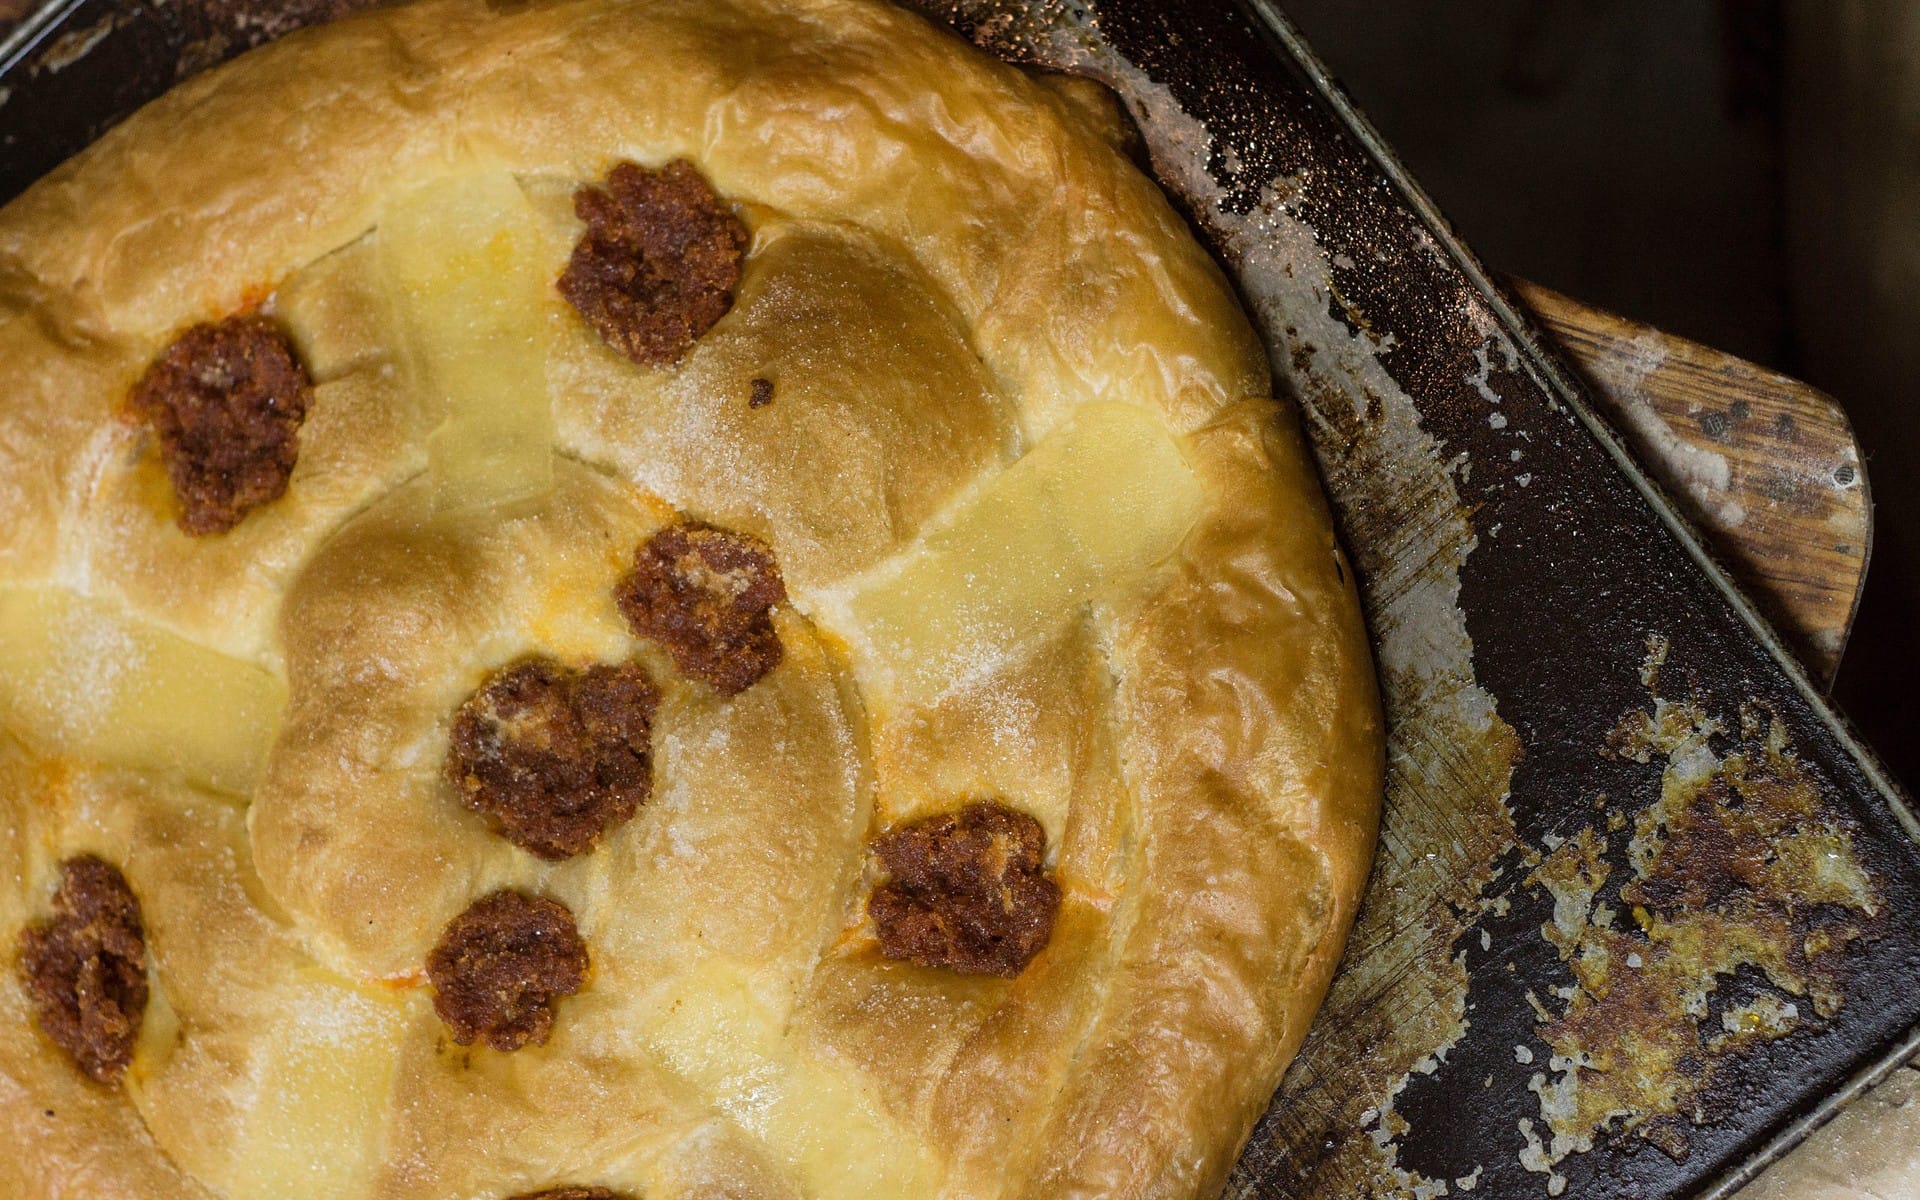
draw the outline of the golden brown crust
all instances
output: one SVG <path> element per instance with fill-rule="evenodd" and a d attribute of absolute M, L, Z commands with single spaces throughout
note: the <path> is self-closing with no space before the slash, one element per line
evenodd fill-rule
<path fill-rule="evenodd" d="M 1293 415 L 1272 401 L 1264 358 L 1227 285 L 1160 193 L 1111 146 L 1102 102 L 977 56 L 879 0 L 426 0 L 293 37 L 176 89 L 0 213 L 0 588 L 75 589 L 286 682 L 291 702 L 256 792 L 213 796 L 166 773 L 84 763 L 0 729 L 0 941 L 41 916 L 62 859 L 91 852 L 122 867 L 146 919 L 153 996 L 122 1091 L 91 1084 L 35 1029 L 17 971 L 0 972 L 0 1194 L 23 1197 L 508 1197 L 574 1182 L 645 1196 L 1195 1197 L 1215 1191 L 1320 1002 L 1371 857 L 1381 777 L 1379 717 L 1359 612 Z M 554 294 L 546 367 L 556 432 L 551 494 L 530 510 L 451 514 L 436 505 L 425 446 L 442 415 L 414 386 L 381 287 L 377 220 L 388 200 L 449 173 L 511 171 L 538 213 L 556 281 L 581 231 L 571 196 L 624 160 L 654 166 L 692 162 L 753 237 L 731 308 L 670 367 L 643 367 L 614 352 Z M 1014 570 L 1044 519 L 1003 519 L 997 586 L 1032 607 L 1025 630 L 939 690 L 905 690 L 846 617 L 1008 473 L 1095 402 L 1132 407 L 1196 481 L 1198 507 L 1174 554 L 1107 579 L 1125 550 L 1064 533 L 1087 579 Z M 493 669 L 537 653 L 570 665 L 643 659 L 660 689 L 650 802 L 564 863 L 528 855 L 463 806 L 443 767 L 453 715 Z M 316 384 L 287 492 L 220 535 L 184 535 L 157 452 L 122 408 L 140 373 L 181 330 L 264 302 Z M 1044 951 L 1012 980 L 887 961 L 865 916 L 871 836 L 987 795 L 1039 822 L 1061 901 Z M 789 598 L 770 613 L 780 662 L 733 697 L 689 682 L 624 620 L 614 594 L 638 544 L 685 519 L 751 535 L 772 548 Z M 424 964 L 449 920 L 502 887 L 551 898 L 573 914 L 593 964 L 541 1045 L 455 1047 L 434 1012 Z M 1042 496 L 1068 508 L 1095 479 L 1062 479 Z"/>

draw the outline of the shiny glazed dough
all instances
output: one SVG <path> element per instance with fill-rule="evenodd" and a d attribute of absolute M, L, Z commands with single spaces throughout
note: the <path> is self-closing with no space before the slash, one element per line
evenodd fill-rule
<path fill-rule="evenodd" d="M 62 645 L 35 670 L 78 671 L 70 719 L 148 720 L 114 672 L 185 661 L 285 704 L 192 733 L 238 743 L 243 782 L 122 753 L 95 727 L 78 755 L 13 695 L 0 755 L 0 1194 L 24 1199 L 487 1198 L 579 1183 L 650 1198 L 1212 1196 L 1304 1035 L 1339 955 L 1373 850 L 1381 782 L 1380 720 L 1359 609 L 1300 435 L 1228 286 L 1162 195 L 1112 145 L 1099 102 L 985 58 L 879 0 L 426 0 L 291 37 L 175 89 L 0 213 L 0 589 L 85 603 L 151 638 Z M 425 449 L 438 415 L 411 383 L 377 263 L 380 214 L 392 198 L 459 172 L 511 173 L 539 218 L 546 277 L 557 277 L 577 230 L 567 198 L 622 159 L 694 162 L 753 234 L 734 308 L 673 368 L 643 369 L 612 353 L 553 296 L 547 337 L 552 489 L 538 505 L 449 515 L 435 507 Z M 491 669 L 535 651 L 578 663 L 641 656 L 661 683 L 650 802 L 588 855 L 549 864 L 516 849 L 458 803 L 440 771 L 453 711 Z M 257 306 L 286 328 L 317 386 L 288 493 L 214 538 L 180 533 L 150 440 L 124 413 L 132 382 L 181 328 Z M 1064 897 L 1048 948 L 1014 981 L 885 961 L 866 920 L 867 840 L 898 823 L 986 797 L 1036 816 Z M 759 536 L 775 550 L 792 597 L 775 615 L 785 661 L 733 700 L 683 680 L 622 622 L 611 594 L 637 543 L 679 514 Z M 90 1084 L 35 1027 L 14 964 L 20 930 L 45 912 L 63 859 L 87 852 L 120 865 L 145 912 L 153 996 L 123 1089 Z M 501 885 L 553 896 L 573 910 L 594 965 L 545 1044 L 507 1054 L 450 1042 L 420 968 L 447 919 Z M 966 650 L 929 680 L 914 649 L 953 629 Z M 746 403 L 755 378 L 777 385 L 764 409 Z"/>

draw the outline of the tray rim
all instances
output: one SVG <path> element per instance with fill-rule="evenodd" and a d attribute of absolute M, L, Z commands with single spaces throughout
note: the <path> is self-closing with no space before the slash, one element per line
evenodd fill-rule
<path fill-rule="evenodd" d="M 9 34 L 0 39 L 0 78 L 9 75 L 52 33 L 67 22 L 76 10 L 86 4 L 89 0 L 49 0 L 30 12 Z"/>

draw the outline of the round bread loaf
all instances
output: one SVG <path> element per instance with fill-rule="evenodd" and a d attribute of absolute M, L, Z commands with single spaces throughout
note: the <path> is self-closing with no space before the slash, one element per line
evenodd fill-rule
<path fill-rule="evenodd" d="M 293 36 L 175 89 L 0 212 L 0 939 L 0 1195 L 123 1198 L 1195 1197 L 1214 1193 L 1306 1031 L 1341 949 L 1372 853 L 1382 779 L 1380 720 L 1359 608 L 1300 434 L 1224 277 L 1117 145 L 1119 122 L 1097 87 L 1025 76 L 878 0 L 425 0 Z"/>

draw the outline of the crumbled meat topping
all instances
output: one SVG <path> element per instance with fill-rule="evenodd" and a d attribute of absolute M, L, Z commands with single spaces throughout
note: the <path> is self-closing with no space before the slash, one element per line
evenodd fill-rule
<path fill-rule="evenodd" d="M 154 428 L 159 438 L 162 459 L 181 507 L 177 522 L 191 535 L 223 533 L 238 524 L 250 511 L 283 495 L 298 455 L 298 432 L 314 396 L 312 385 L 283 332 L 263 317 L 241 317 L 190 328 L 151 364 L 132 392 L 131 409 Z"/>
<path fill-rule="evenodd" d="M 574 196 L 575 212 L 587 227 L 558 283 L 561 293 L 612 348 L 641 365 L 664 366 L 675 362 L 730 309 L 750 236 L 691 163 L 677 159 L 656 172 L 627 161 L 614 166 L 603 188 L 582 188 Z"/>
<path fill-rule="evenodd" d="M 481 898 L 450 923 L 427 960 L 428 977 L 435 990 L 434 1008 L 462 1046 L 481 1040 L 497 1051 L 513 1051 L 529 1043 L 544 1044 L 552 1031 L 554 1000 L 580 990 L 590 961 L 569 909 L 554 901 L 504 889 Z"/>
<path fill-rule="evenodd" d="M 23 931 L 20 970 L 40 1026 L 86 1075 L 102 1084 L 117 1085 L 130 1063 L 148 997 L 147 958 L 140 906 L 119 869 L 95 856 L 69 858 L 61 868 L 61 882 L 53 900 L 53 917 Z"/>
<path fill-rule="evenodd" d="M 786 599 L 785 586 L 770 549 L 756 538 L 685 521 L 660 530 L 638 549 L 634 568 L 619 584 L 615 598 L 634 631 L 667 647 L 680 671 L 707 682 L 723 695 L 736 695 L 759 680 L 781 662 L 783 649 L 770 617 L 772 608 Z"/>
<path fill-rule="evenodd" d="M 891 878 L 874 890 L 867 904 L 885 957 L 963 972 L 1013 978 L 1046 946 L 1060 901 L 1059 887 L 1044 873 L 1045 832 L 1036 819 L 998 804 L 978 803 L 896 828 L 875 840 L 872 849 Z"/>
<path fill-rule="evenodd" d="M 650 726 L 660 695 L 640 664 L 597 665 L 573 671 L 550 659 L 534 657 L 494 673 L 458 710 L 452 726 L 446 773 L 468 808 L 491 817 L 504 837 L 544 859 L 560 860 L 589 850 L 609 830 L 631 818 L 651 793 Z"/>
<path fill-rule="evenodd" d="M 750 387 L 749 408 L 758 409 L 773 403 L 776 388 L 771 380 L 764 378 L 756 378 L 751 381 Z"/>

